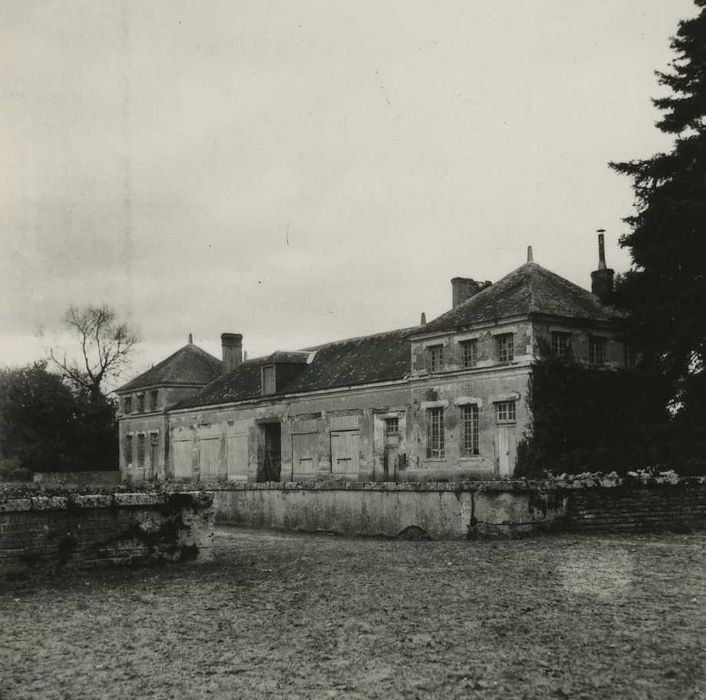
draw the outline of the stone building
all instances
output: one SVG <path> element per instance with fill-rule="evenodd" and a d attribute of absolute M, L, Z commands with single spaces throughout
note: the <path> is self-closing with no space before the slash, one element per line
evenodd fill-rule
<path fill-rule="evenodd" d="M 405 480 L 504 478 L 513 474 L 517 444 L 530 422 L 526 400 L 532 361 L 546 348 L 559 355 L 570 353 L 579 361 L 607 368 L 623 366 L 633 360 L 617 334 L 619 314 L 608 305 L 614 271 L 606 269 L 601 238 L 598 270 L 592 273 L 592 294 L 533 262 L 530 248 L 527 262 L 492 285 L 465 278 L 452 279 L 452 309 L 420 326 L 328 343 L 296 351 L 278 351 L 268 356 L 242 361 L 242 335 L 222 334 L 222 362 L 190 344 L 120 389 L 120 465 L 126 478 L 225 479 L 243 481 L 300 481 L 316 479 Z"/>

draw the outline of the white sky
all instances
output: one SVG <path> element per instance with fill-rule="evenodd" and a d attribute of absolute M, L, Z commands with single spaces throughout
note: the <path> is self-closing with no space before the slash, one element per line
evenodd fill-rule
<path fill-rule="evenodd" d="M 110 302 L 138 328 L 144 339 L 133 367 L 137 373 L 183 345 L 190 331 L 199 345 L 220 356 L 220 332 L 242 332 L 249 356 L 416 324 L 423 310 L 429 320 L 450 307 L 450 278 L 457 275 L 495 280 L 523 263 L 530 243 L 537 262 L 587 288 L 596 262 L 595 228 L 606 228 L 608 264 L 620 272 L 630 261 L 617 244 L 633 202 L 628 180 L 608 170 L 607 161 L 647 156 L 670 143 L 652 125 L 658 116 L 649 99 L 659 93 L 653 70 L 665 68 L 672 55 L 668 43 L 680 18 L 696 14 L 691 0 L 425 0 L 248 0 L 127 0 L 123 2 L 0 0 L 0 365 L 28 363 L 42 355 L 36 327 L 55 325 L 68 304 Z"/>

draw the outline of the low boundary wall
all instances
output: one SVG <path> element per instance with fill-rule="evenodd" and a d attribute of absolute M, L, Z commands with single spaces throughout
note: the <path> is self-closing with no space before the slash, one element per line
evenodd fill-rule
<path fill-rule="evenodd" d="M 706 483 L 702 480 L 686 480 L 676 484 L 628 484 L 568 486 L 549 482 L 502 481 L 447 483 L 285 483 L 212 485 L 217 522 L 244 527 L 310 532 L 324 531 L 348 535 L 399 537 L 427 537 L 435 539 L 459 539 L 487 535 L 515 535 L 546 531 L 620 531 L 701 529 L 706 527 Z"/>
<path fill-rule="evenodd" d="M 107 470 L 103 471 L 56 472 L 34 472 L 32 481 L 45 487 L 97 486 L 108 486 L 117 485 L 122 483 L 122 473 L 118 470 Z"/>
<path fill-rule="evenodd" d="M 212 558 L 214 516 L 212 493 L 191 491 L 81 494 L 65 491 L 60 495 L 32 495 L 31 490 L 25 497 L 7 494 L 0 498 L 0 573 L 6 576 L 36 570 L 56 570 L 66 567 L 170 561 L 208 560 Z"/>
<path fill-rule="evenodd" d="M 566 495 L 554 490 L 542 490 L 511 482 L 474 482 L 466 484 L 440 483 L 362 483 L 238 484 L 214 490 L 214 504 L 217 522 L 252 528 L 264 528 L 311 532 L 322 531 L 350 535 L 401 537 L 429 537 L 435 539 L 458 539 L 487 534 L 515 534 L 560 528 L 566 519 L 567 506 Z"/>

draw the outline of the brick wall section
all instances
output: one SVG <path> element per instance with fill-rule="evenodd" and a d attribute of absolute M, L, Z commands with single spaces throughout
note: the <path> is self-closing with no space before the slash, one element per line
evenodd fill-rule
<path fill-rule="evenodd" d="M 6 576 L 36 570 L 58 570 L 64 567 L 79 567 L 164 561 L 209 560 L 212 556 L 213 524 L 212 493 L 190 491 L 178 493 L 158 492 L 47 495 L 5 496 L 0 502 L 0 575 Z"/>
<path fill-rule="evenodd" d="M 567 528 L 573 531 L 651 531 L 703 529 L 706 525 L 706 483 L 687 483 L 680 484 L 645 486 L 619 486 L 612 488 L 584 488 L 570 491 L 567 515 Z"/>

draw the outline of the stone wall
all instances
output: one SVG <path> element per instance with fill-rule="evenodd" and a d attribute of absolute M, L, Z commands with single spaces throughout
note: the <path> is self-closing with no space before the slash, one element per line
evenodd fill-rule
<path fill-rule="evenodd" d="M 344 483 L 340 482 L 212 485 L 217 521 L 238 526 L 311 532 L 322 531 L 350 535 L 379 536 L 423 536 L 435 539 L 458 539 L 486 535 L 512 535 L 546 531 L 628 531 L 701 529 L 706 527 L 706 484 L 701 480 L 685 480 L 675 484 L 613 484 L 609 486 L 567 486 L 550 482 L 501 481 L 448 483 Z"/>
<path fill-rule="evenodd" d="M 60 472 L 35 472 L 33 476 L 33 482 L 47 487 L 80 486 L 107 486 L 120 484 L 122 481 L 122 473 L 118 470 L 105 470 L 100 471 Z"/>
<path fill-rule="evenodd" d="M 66 490 L 60 495 L 25 494 L 19 495 L 7 494 L 0 498 L 0 575 L 4 576 L 39 570 L 56 570 L 66 567 L 170 561 L 207 560 L 212 557 L 213 523 L 212 494 L 203 492 L 156 492 L 79 494 Z"/>
<path fill-rule="evenodd" d="M 515 534 L 552 529 L 563 526 L 566 514 L 566 496 L 555 490 L 542 490 L 511 482 L 425 483 L 346 483 L 335 482 L 300 484 L 236 484 L 214 489 L 214 506 L 218 522 L 253 528 L 267 528 L 309 532 L 324 531 L 348 535 L 429 537 L 435 539 L 461 539 L 480 535 Z"/>

